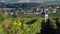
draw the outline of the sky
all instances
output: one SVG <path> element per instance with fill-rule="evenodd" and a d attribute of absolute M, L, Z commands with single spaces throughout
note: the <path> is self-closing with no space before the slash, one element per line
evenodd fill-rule
<path fill-rule="evenodd" d="M 33 1 L 38 2 L 49 1 L 58 1 L 56 0 L 4 0 L 8 3 L 14 3 L 15 2 L 16 3 L 20 1 L 24 2 L 28 1 L 32 2 Z M 0 1 L 1 1 L 2 0 L 0 0 Z"/>

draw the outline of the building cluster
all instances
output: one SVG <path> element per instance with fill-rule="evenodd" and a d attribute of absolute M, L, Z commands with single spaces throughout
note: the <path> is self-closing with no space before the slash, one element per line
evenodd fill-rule
<path fill-rule="evenodd" d="M 22 9 L 10 8 L 0 8 L 0 11 L 5 11 L 7 15 L 8 14 L 12 14 L 11 15 L 15 13 L 18 14 L 41 14 L 43 12 L 43 8 L 39 8 L 31 9 L 33 8 L 29 9 Z M 57 9 L 60 7 L 54 8 L 50 7 L 45 9 L 47 13 L 58 13 L 56 12 L 60 11 L 60 9 Z"/>
<path fill-rule="evenodd" d="M 9 7 L 9 4 L 7 4 L 7 7 L 3 7 L 5 3 L 2 2 L 0 2 L 1 3 L 3 4 L 1 5 L 0 3 L 0 5 L 3 8 L 0 8 L 0 11 L 7 11 L 4 13 L 8 14 L 12 14 L 11 15 L 15 13 L 18 14 L 41 14 L 42 13 L 44 8 L 40 8 L 40 6 L 37 6 L 34 8 L 25 9 L 20 9 L 17 5 L 18 9 L 16 7 L 14 8 L 6 8 Z M 60 7 L 59 6 L 55 6 L 55 8 L 54 8 L 50 6 L 44 9 L 47 11 L 45 12 L 50 13 L 58 13 L 56 12 L 60 11 Z M 26 4 L 22 5 L 23 8 L 24 8 L 24 5 Z M 31 5 L 31 6 L 35 7 L 32 5 Z M 10 6 L 11 7 L 14 5 Z M 43 4 L 42 6 L 44 7 Z M 16 6 L 15 4 L 14 6 Z M 19 3 L 19 5 L 20 5 L 20 4 Z M 39 5 L 39 4 L 38 3 L 38 5 Z M 29 4 L 29 6 L 30 6 L 30 5 Z M 53 6 L 54 6 L 54 5 L 53 4 Z"/>

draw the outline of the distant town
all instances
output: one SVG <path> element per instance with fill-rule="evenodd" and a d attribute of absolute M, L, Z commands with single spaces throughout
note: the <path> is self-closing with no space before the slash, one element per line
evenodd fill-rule
<path fill-rule="evenodd" d="M 10 3 L 0 2 L 0 13 L 2 11 L 6 11 L 6 14 L 9 14 L 7 13 L 13 14 L 14 12 L 18 14 L 39 14 L 43 11 L 44 5 L 43 7 L 43 3 L 34 3 L 36 2 L 28 3 Z M 56 2 L 54 5 L 50 3 L 47 2 L 45 6 L 46 6 L 46 9 L 45 9 L 47 13 L 56 13 L 60 11 L 60 5 L 58 3 L 56 6 Z"/>

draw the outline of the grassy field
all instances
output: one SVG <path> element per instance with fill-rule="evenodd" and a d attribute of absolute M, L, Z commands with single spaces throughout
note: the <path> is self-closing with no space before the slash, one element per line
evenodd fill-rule
<path fill-rule="evenodd" d="M 43 17 L 41 15 L 41 14 L 20 14 L 19 16 L 22 18 L 34 18 L 32 17 L 37 18 Z M 51 17 L 55 17 L 59 18 L 60 17 L 59 13 L 60 15 L 60 12 L 56 13 L 52 13 L 48 14 L 50 18 Z"/>

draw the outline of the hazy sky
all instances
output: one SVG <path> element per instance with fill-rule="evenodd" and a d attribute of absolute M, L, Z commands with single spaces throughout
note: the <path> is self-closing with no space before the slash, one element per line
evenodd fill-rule
<path fill-rule="evenodd" d="M 41 2 L 46 1 L 58 1 L 56 0 L 4 0 L 7 2 L 12 2 L 12 3 L 20 1 L 31 1 L 29 2 L 34 1 L 40 2 L 39 1 Z M 0 1 L 1 1 L 2 0 L 0 0 Z"/>

